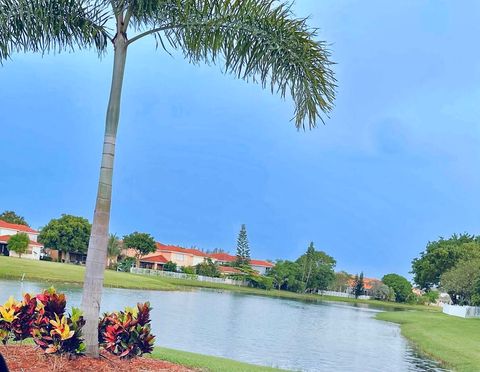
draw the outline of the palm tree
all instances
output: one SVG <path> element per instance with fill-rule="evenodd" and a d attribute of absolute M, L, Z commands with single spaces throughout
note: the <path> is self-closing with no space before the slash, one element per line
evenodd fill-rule
<path fill-rule="evenodd" d="M 107 247 L 107 254 L 108 260 L 107 265 L 108 267 L 111 261 L 111 259 L 116 258 L 120 255 L 121 249 L 121 243 L 116 234 L 110 234 Z"/>
<path fill-rule="evenodd" d="M 114 50 L 113 74 L 106 118 L 104 141 L 97 198 L 88 252 L 82 303 L 86 323 L 84 332 L 88 356 L 98 356 L 98 332 L 97 327 L 107 252 L 115 146 L 120 113 L 122 86 L 128 49 L 141 38 L 152 36 L 163 50 L 178 49 L 191 63 L 223 63 L 225 72 L 245 80 L 255 81 L 284 97 L 289 92 L 295 105 L 295 124 L 297 128 L 314 127 L 332 108 L 335 95 L 335 80 L 325 43 L 315 41 L 316 30 L 308 27 L 305 19 L 295 18 L 289 5 L 273 0 L 19 0 L 0 0 L 0 61 L 15 51 L 43 51 L 94 48 L 102 55 L 111 43 Z"/>

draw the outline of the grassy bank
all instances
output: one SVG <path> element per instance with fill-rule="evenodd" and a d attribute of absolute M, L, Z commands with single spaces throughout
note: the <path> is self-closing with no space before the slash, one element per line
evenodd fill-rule
<path fill-rule="evenodd" d="M 453 369 L 456 371 L 468 371 L 475 372 L 480 370 L 480 319 L 465 319 L 448 315 L 438 312 L 412 311 L 403 311 L 399 312 L 387 312 L 378 314 L 377 319 L 393 322 L 401 325 L 401 331 L 404 336 L 413 342 L 420 351 L 442 362 L 445 366 Z"/>
<path fill-rule="evenodd" d="M 190 288 L 206 288 L 218 290 L 225 290 L 254 295 L 314 302 L 323 301 L 331 301 L 370 305 L 385 309 L 401 308 L 407 309 L 436 310 L 433 308 L 424 306 L 401 304 L 371 300 L 364 300 L 308 294 L 302 294 L 284 291 L 272 290 L 268 291 L 259 289 L 222 284 L 196 281 L 143 275 L 137 275 L 107 270 L 105 274 L 105 286 L 130 289 L 171 290 L 184 290 Z M 0 278 L 7 279 L 21 279 L 24 273 L 24 280 L 44 282 L 50 284 L 63 283 L 82 284 L 85 267 L 76 265 L 16 258 L 0 256 Z"/>
<path fill-rule="evenodd" d="M 165 348 L 156 347 L 151 357 L 194 368 L 198 368 L 210 372 L 243 372 L 247 371 L 258 372 L 279 371 L 279 369 L 253 365 L 239 362 L 228 359 L 217 357 L 209 356 L 193 353 Z"/>

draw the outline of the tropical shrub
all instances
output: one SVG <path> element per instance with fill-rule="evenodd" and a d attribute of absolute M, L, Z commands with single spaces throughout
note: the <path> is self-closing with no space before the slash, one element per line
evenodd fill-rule
<path fill-rule="evenodd" d="M 196 273 L 196 267 L 190 266 L 184 266 L 186 267 L 182 267 L 182 269 L 181 269 L 183 273 L 191 275 L 195 275 Z"/>
<path fill-rule="evenodd" d="M 71 314 L 65 314 L 66 302 L 65 294 L 57 293 L 53 287 L 35 296 L 24 294 L 22 301 L 16 301 L 12 296 L 0 309 L 0 341 L 5 345 L 9 340 L 18 341 L 33 337 L 33 342 L 48 354 L 66 354 L 72 356 L 79 356 L 84 354 L 86 348 L 82 336 L 82 331 L 85 321 L 80 310 L 73 307 Z M 99 324 L 99 337 L 101 345 L 109 352 L 122 358 L 130 358 L 152 352 L 155 337 L 151 334 L 150 317 L 150 303 L 138 304 L 136 308 L 127 308 L 123 311 L 105 314 Z"/>
<path fill-rule="evenodd" d="M 0 306 L 0 339 L 4 345 L 6 344 L 10 336 L 13 321 L 16 319 L 17 304 L 12 295 L 3 306 Z"/>
<path fill-rule="evenodd" d="M 218 265 L 214 263 L 213 262 L 210 258 L 206 258 L 203 262 L 196 265 L 196 274 L 209 277 L 220 277 L 220 272 L 218 268 Z"/>
<path fill-rule="evenodd" d="M 48 354 L 58 353 L 58 354 L 81 355 L 85 352 L 85 346 L 82 337 L 82 328 L 85 323 L 81 311 L 76 308 L 72 308 L 72 314 L 69 316 L 54 314 L 55 319 L 49 319 L 44 315 L 39 327 L 34 329 L 34 342 Z M 44 322 L 48 320 L 48 323 Z"/>
<path fill-rule="evenodd" d="M 372 296 L 374 299 L 386 301 L 395 301 L 395 293 L 393 289 L 385 284 L 381 282 L 373 282 L 371 290 Z"/>
<path fill-rule="evenodd" d="M 127 308 L 123 311 L 110 313 L 105 313 L 99 324 L 99 343 L 109 352 L 122 358 L 132 358 L 143 354 L 152 352 L 155 338 L 151 333 L 150 318 L 150 312 L 151 308 L 149 302 L 137 304 L 137 308 Z"/>
<path fill-rule="evenodd" d="M 164 271 L 175 272 L 177 271 L 177 264 L 171 261 L 169 261 L 165 263 L 163 267 Z"/>
<path fill-rule="evenodd" d="M 115 268 L 119 271 L 126 272 L 130 272 L 130 268 L 134 266 L 135 264 L 135 258 L 131 257 L 123 257 L 117 264 L 117 268 Z"/>
<path fill-rule="evenodd" d="M 249 286 L 256 288 L 264 289 L 269 290 L 273 289 L 273 278 L 264 276 L 256 275 L 249 275 L 245 278 Z"/>
<path fill-rule="evenodd" d="M 36 297 L 32 297 L 30 294 L 26 293 L 24 297 L 22 302 L 17 303 L 15 314 L 15 318 L 11 324 L 11 335 L 15 341 L 20 341 L 29 338 L 31 338 L 34 330 L 37 317 L 38 302 Z"/>

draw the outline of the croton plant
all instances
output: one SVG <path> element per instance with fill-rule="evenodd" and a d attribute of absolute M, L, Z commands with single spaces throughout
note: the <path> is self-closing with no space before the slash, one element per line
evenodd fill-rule
<path fill-rule="evenodd" d="M 85 323 L 81 311 L 76 308 L 72 308 L 71 314 L 65 314 L 66 302 L 65 294 L 57 293 L 53 287 L 35 296 L 24 294 L 22 301 L 16 301 L 12 296 L 0 309 L 0 341 L 5 345 L 9 340 L 18 341 L 30 338 L 42 349 L 48 354 L 65 354 L 78 356 L 83 354 L 85 349 L 82 336 L 82 328 Z M 137 308 L 127 308 L 123 311 L 104 314 L 99 323 L 100 336 L 100 344 L 109 352 L 124 358 L 130 358 L 153 351 L 154 337 L 151 333 L 150 318 L 150 303 L 142 304 L 138 303 Z"/>
<path fill-rule="evenodd" d="M 137 304 L 137 308 L 131 308 L 127 307 L 124 311 L 109 313 L 105 313 L 99 324 L 99 343 L 109 352 L 122 358 L 132 358 L 143 354 L 152 352 L 155 338 L 151 333 L 150 316 L 150 312 L 151 308 L 149 302 Z"/>

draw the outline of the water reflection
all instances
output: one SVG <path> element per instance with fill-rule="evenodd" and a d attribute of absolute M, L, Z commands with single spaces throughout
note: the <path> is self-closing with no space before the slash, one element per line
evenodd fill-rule
<path fill-rule="evenodd" d="M 400 334 L 399 327 L 390 323 L 378 321 L 373 318 L 377 310 L 337 303 L 322 303 L 316 304 L 246 295 L 234 293 L 202 290 L 187 292 L 167 292 L 115 289 L 104 289 L 102 311 L 116 310 L 141 301 L 150 301 L 152 305 L 153 332 L 157 335 L 157 345 L 205 354 L 225 357 L 251 363 L 302 371 L 442 371 L 436 363 L 419 355 Z M 46 286 L 39 283 L 0 280 L 0 303 L 12 294 L 18 298 L 24 292 L 38 292 Z M 56 285 L 57 289 L 67 293 L 69 306 L 78 306 L 81 298 L 81 287 L 69 285 Z"/>

